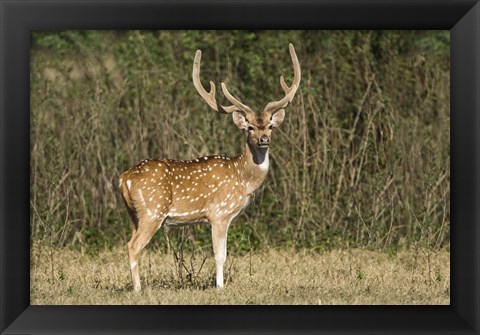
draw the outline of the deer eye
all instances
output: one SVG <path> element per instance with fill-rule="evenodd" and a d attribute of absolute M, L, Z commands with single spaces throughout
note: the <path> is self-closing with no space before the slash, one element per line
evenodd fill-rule
<path fill-rule="evenodd" d="M 269 128 L 271 131 L 273 129 L 273 125 L 269 125 L 268 129 Z"/>
<path fill-rule="evenodd" d="M 248 131 L 252 131 L 255 129 L 251 126 L 248 126 Z"/>

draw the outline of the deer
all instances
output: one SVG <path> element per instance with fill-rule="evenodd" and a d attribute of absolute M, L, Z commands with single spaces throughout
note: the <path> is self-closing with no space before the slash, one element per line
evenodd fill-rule
<path fill-rule="evenodd" d="M 207 222 L 211 225 L 211 232 L 216 272 L 216 288 L 224 288 L 224 275 L 223 270 L 227 255 L 227 235 L 230 224 L 248 204 L 254 193 L 261 185 L 266 178 L 269 168 L 269 149 L 272 131 L 284 121 L 285 109 L 292 101 L 299 87 L 301 76 L 300 66 L 294 47 L 290 42 L 289 49 L 294 71 L 294 81 L 289 87 L 281 74 L 280 83 L 286 95 L 279 100 L 267 103 L 262 112 L 258 114 L 231 94 L 225 83 L 221 82 L 221 89 L 224 96 L 232 105 L 226 106 L 219 104 L 216 99 L 216 90 L 214 82 L 210 80 L 210 91 L 206 90 L 200 80 L 201 50 L 197 50 L 194 59 L 192 76 L 194 87 L 210 108 L 219 113 L 231 114 L 235 125 L 246 133 L 246 142 L 242 153 L 237 157 L 211 156 L 199 157 L 191 160 L 155 159 L 147 159 L 121 174 L 119 178 L 119 188 L 133 227 L 132 237 L 127 244 L 131 278 L 134 291 L 141 291 L 141 286 L 138 263 L 139 255 L 158 229 L 163 226 L 172 227 Z"/>

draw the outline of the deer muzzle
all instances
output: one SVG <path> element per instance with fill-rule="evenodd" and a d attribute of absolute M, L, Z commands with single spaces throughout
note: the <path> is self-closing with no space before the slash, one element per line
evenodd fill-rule
<path fill-rule="evenodd" d="M 270 140 L 268 136 L 262 135 L 264 136 L 261 136 L 258 142 L 258 146 L 261 147 L 267 147 L 269 146 L 269 142 Z"/>

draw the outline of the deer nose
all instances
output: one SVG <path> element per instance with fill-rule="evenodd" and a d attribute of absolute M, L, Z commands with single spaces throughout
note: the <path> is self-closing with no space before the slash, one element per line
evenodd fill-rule
<path fill-rule="evenodd" d="M 262 137 L 261 135 L 259 142 L 261 145 L 268 144 L 269 144 L 269 137 L 265 135 L 263 135 Z"/>

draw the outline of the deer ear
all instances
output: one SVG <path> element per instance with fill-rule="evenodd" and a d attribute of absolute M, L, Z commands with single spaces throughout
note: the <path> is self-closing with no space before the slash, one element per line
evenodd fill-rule
<path fill-rule="evenodd" d="M 241 129 L 247 129 L 249 123 L 246 118 L 244 114 L 236 111 L 232 113 L 233 120 L 237 127 Z"/>
<path fill-rule="evenodd" d="M 274 127 L 278 127 L 283 121 L 285 116 L 285 111 L 284 109 L 280 109 L 272 115 L 271 120 L 272 124 Z"/>

